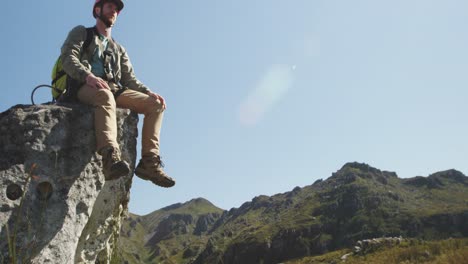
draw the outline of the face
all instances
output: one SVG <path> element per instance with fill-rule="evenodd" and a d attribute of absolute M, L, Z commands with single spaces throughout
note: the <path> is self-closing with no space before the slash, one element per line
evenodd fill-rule
<path fill-rule="evenodd" d="M 116 4 L 112 2 L 107 2 L 103 4 L 102 9 L 100 8 L 102 7 L 96 7 L 96 12 L 99 16 L 99 19 L 108 27 L 112 27 L 116 21 L 118 13 L 118 9 Z"/>

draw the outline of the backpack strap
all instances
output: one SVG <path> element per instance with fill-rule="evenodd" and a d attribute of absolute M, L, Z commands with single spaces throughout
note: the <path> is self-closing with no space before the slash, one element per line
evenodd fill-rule
<path fill-rule="evenodd" d="M 120 52 L 121 48 L 120 44 L 117 43 L 114 38 L 110 38 L 109 43 L 105 51 L 104 52 L 104 71 L 106 74 L 105 78 L 107 82 L 112 82 L 116 85 L 118 89 L 114 92 L 113 90 L 114 98 L 116 98 L 120 95 L 126 90 L 129 88 L 127 88 L 122 86 L 116 79 L 116 74 L 113 67 L 111 67 L 111 63 L 114 62 L 114 54 Z"/>
<path fill-rule="evenodd" d="M 59 79 L 65 75 L 65 71 L 63 69 L 59 71 L 57 71 L 55 76 L 57 76 L 52 80 L 51 84 L 53 86 Z"/>
<path fill-rule="evenodd" d="M 83 44 L 83 49 L 87 49 L 91 43 L 93 39 L 94 36 L 97 35 L 97 30 L 95 26 L 94 27 L 90 27 L 86 28 L 86 33 L 87 33 L 85 42 Z"/>

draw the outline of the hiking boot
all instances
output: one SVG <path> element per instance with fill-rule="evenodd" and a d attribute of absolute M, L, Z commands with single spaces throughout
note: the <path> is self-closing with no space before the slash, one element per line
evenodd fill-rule
<path fill-rule="evenodd" d="M 170 177 L 163 171 L 164 164 L 162 162 L 160 156 L 156 155 L 148 156 L 144 157 L 140 160 L 138 165 L 135 171 L 135 174 L 142 179 L 150 181 L 159 186 L 167 188 L 175 185 L 175 181 Z"/>
<path fill-rule="evenodd" d="M 102 155 L 103 168 L 103 172 L 106 180 L 114 180 L 129 174 L 130 170 L 129 166 L 126 162 L 121 160 L 120 154 L 119 150 L 115 148 L 110 146 L 111 147 L 105 147 L 100 150 L 98 154 Z"/>

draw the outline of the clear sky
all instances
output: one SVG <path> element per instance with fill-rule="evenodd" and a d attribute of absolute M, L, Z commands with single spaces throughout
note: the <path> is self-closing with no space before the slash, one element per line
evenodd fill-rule
<path fill-rule="evenodd" d="M 326 178 L 347 162 L 359 161 L 380 169 L 394 171 L 401 177 L 426 176 L 434 172 L 454 168 L 468 175 L 468 1 L 464 0 L 253 0 L 221 1 L 217 0 L 185 1 L 138 0 L 125 2 L 126 6 L 120 15 L 113 31 L 113 37 L 127 49 L 139 79 L 165 98 L 168 105 L 162 131 L 162 155 L 168 173 L 177 180 L 175 188 L 163 189 L 136 178 L 131 191 L 130 211 L 137 214 L 146 214 L 165 206 L 203 196 L 224 210 L 236 207 L 258 195 L 271 195 L 311 184 L 319 178 Z M 30 104 L 30 91 L 38 84 L 50 82 L 50 72 L 68 31 L 78 24 L 92 26 L 95 22 L 92 16 L 93 0 L 69 1 L 58 0 L 36 1 L 15 0 L 2 2 L 3 14 L 0 18 L 2 62 L 0 66 L 3 93 L 0 99 L 0 112 L 16 104 Z M 47 102 L 50 98 L 47 89 L 37 93 L 36 102 Z"/>

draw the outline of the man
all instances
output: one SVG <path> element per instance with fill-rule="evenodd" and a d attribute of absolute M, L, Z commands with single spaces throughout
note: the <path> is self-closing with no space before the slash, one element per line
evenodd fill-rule
<path fill-rule="evenodd" d="M 93 15 L 96 19 L 96 24 L 93 31 L 88 30 L 82 26 L 78 26 L 71 30 L 61 50 L 61 56 L 63 68 L 68 75 L 81 84 L 77 92 L 77 100 L 82 103 L 95 106 L 95 129 L 97 149 L 103 160 L 103 170 L 106 180 L 113 180 L 130 173 L 129 165 L 121 159 L 119 146 L 117 140 L 116 107 L 130 109 L 145 116 L 142 131 L 142 157 L 135 171 L 136 175 L 142 179 L 149 180 L 162 187 L 172 187 L 176 182 L 162 170 L 163 165 L 159 153 L 160 132 L 163 116 L 163 111 L 167 108 L 163 97 L 155 93 L 136 79 L 130 60 L 124 48 L 113 40 L 111 36 L 112 28 L 124 6 L 123 0 L 96 0 L 93 9 Z M 83 48 L 88 32 L 95 32 L 88 47 Z"/>

